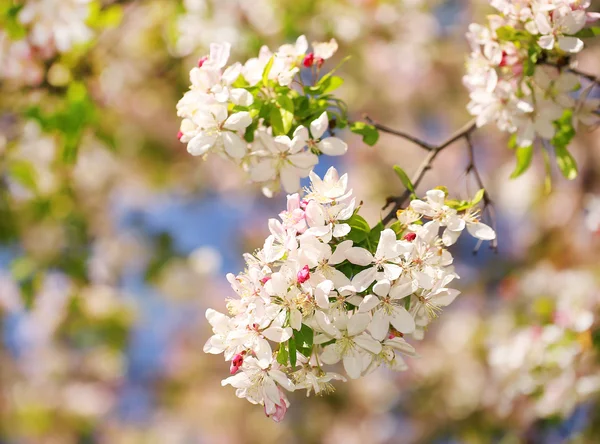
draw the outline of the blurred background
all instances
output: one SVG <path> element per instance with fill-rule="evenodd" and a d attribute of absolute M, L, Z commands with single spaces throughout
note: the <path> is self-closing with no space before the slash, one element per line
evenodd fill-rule
<path fill-rule="evenodd" d="M 275 424 L 258 408 L 236 398 L 233 389 L 219 385 L 229 370 L 221 356 L 205 355 L 201 350 L 211 331 L 203 315 L 208 306 L 224 311 L 226 298 L 233 296 L 224 274 L 242 271 L 242 253 L 263 245 L 268 219 L 285 207 L 285 196 L 266 199 L 234 166 L 214 156 L 205 161 L 191 157 L 177 139 L 176 103 L 189 86 L 188 73 L 213 41 L 230 41 L 233 61 L 244 61 L 266 43 L 273 49 L 305 33 L 311 42 L 335 37 L 341 45 L 332 66 L 348 54 L 351 58 L 340 71 L 345 83 L 340 92 L 356 120 L 364 113 L 378 121 L 437 143 L 470 119 L 464 107 L 469 99 L 460 81 L 468 48 L 464 36 L 468 24 L 494 11 L 483 0 L 158 0 L 122 1 L 74 0 L 2 0 L 0 12 L 0 444 L 271 443 L 600 443 L 600 132 L 581 131 L 571 146 L 581 170 L 578 179 L 568 182 L 555 170 L 551 190 L 545 185 L 542 155 L 536 155 L 533 168 L 517 180 L 508 180 L 515 163 L 505 135 L 488 128 L 476 132 L 476 162 L 496 206 L 499 243 L 497 255 L 484 248 L 473 256 L 474 241 L 465 238 L 453 249 L 462 295 L 432 326 L 425 340 L 415 345 L 421 356 L 408 362 L 409 370 L 399 374 L 380 370 L 360 380 L 338 385 L 333 395 L 311 398 L 292 393 L 292 406 L 284 422 Z M 351 147 L 343 159 L 322 157 L 317 172 L 322 175 L 331 164 L 349 175 L 354 194 L 364 202 L 363 213 L 372 225 L 378 221 L 385 198 L 403 191 L 391 167 L 398 163 L 411 175 L 425 154 L 409 143 L 383 134 L 378 145 L 368 148 L 356 135 L 340 132 Z M 478 187 L 466 173 L 467 147 L 458 143 L 442 153 L 421 187 L 444 185 L 461 197 L 472 196 Z M 592 43 L 578 58 L 582 71 L 600 75 L 600 45 Z"/>

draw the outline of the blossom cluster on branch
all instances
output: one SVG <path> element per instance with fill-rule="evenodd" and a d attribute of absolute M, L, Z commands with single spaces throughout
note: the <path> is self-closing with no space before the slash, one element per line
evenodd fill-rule
<path fill-rule="evenodd" d="M 573 69 L 570 57 L 585 48 L 582 38 L 594 36 L 600 32 L 599 28 L 585 28 L 585 24 L 597 20 L 600 14 L 586 11 L 591 1 L 554 0 L 548 1 L 495 0 L 492 4 L 500 13 L 488 16 L 488 25 L 470 24 L 467 36 L 472 49 L 467 61 L 467 72 L 463 80 L 470 92 L 469 112 L 476 117 L 477 127 L 493 122 L 501 130 L 513 134 L 511 146 L 518 148 L 515 177 L 527 169 L 531 160 L 535 140 L 539 138 L 550 142 L 555 148 L 558 166 L 566 177 L 572 178 L 577 175 L 575 162 L 566 147 L 573 137 L 578 124 L 591 125 L 598 122 L 599 100 L 587 98 L 593 84 L 583 89 L 579 73 Z"/>
<path fill-rule="evenodd" d="M 247 269 L 239 275 L 228 275 L 228 279 L 239 298 L 227 301 L 228 315 L 209 309 L 206 314 L 215 334 L 205 344 L 205 352 L 224 355 L 230 363 L 230 376 L 221 383 L 235 387 L 237 396 L 264 406 L 266 414 L 277 421 L 282 419 L 289 405 L 284 390 L 306 389 L 308 394 L 326 392 L 332 389 L 329 381 L 345 379 L 340 375 L 323 368 L 342 361 L 347 375 L 354 380 L 383 364 L 395 370 L 406 369 L 402 355 L 415 356 L 415 349 L 403 338 L 408 335 L 421 340 L 427 326 L 460 293 L 449 285 L 458 277 L 451 265 L 454 259 L 445 246 L 454 242 L 465 227 L 479 239 L 494 239 L 495 233 L 472 215 L 481 196 L 456 208 L 456 201 L 448 200 L 444 189 L 429 190 L 426 200 L 414 199 L 397 222 L 387 229 L 380 223 L 371 229 L 359 213 L 345 174 L 341 178 L 333 167 L 322 179 L 310 172 L 311 185 L 302 196 L 298 194 L 288 195 L 288 207 L 280 215 L 281 220 L 269 220 L 270 235 L 258 252 L 245 255 Z M 443 236 L 439 237 L 440 227 L 445 227 Z"/>
<path fill-rule="evenodd" d="M 340 77 L 333 75 L 333 70 L 321 76 L 321 69 L 326 60 L 333 56 L 338 46 L 335 40 L 312 44 L 312 51 L 308 52 L 308 41 L 301 35 L 294 44 L 283 45 L 274 54 L 264 45 L 257 56 L 242 64 L 238 62 L 226 67 L 230 53 L 230 43 L 210 44 L 210 55 L 201 58 L 190 74 L 191 86 L 177 105 L 178 115 L 183 119 L 178 137 L 182 143 L 186 143 L 188 152 L 195 156 L 217 153 L 236 162 L 248 173 L 251 180 L 262 185 L 264 194 L 270 196 L 282 187 L 288 194 L 300 190 L 300 179 L 305 178 L 317 163 L 320 155 L 338 156 L 347 153 L 347 143 L 331 134 L 333 129 L 347 126 L 346 105 L 331 93 L 344 83 Z M 352 127 L 357 132 L 365 132 L 365 125 Z"/>

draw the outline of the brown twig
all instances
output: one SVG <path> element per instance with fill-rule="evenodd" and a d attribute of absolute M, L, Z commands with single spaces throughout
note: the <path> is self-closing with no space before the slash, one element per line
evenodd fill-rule
<path fill-rule="evenodd" d="M 419 146 L 428 151 L 433 151 L 436 147 L 416 137 L 402 131 L 393 129 L 389 127 L 374 121 L 367 114 L 363 115 L 364 119 L 380 131 L 400 137 L 413 143 Z"/>
<path fill-rule="evenodd" d="M 466 169 L 467 174 L 472 173 L 476 181 L 479 188 L 484 190 L 483 203 L 484 203 L 482 213 L 483 215 L 487 210 L 493 230 L 497 233 L 496 224 L 496 214 L 494 205 L 489 193 L 484 185 L 476 165 L 474 153 L 474 147 L 471 136 L 470 132 L 464 135 L 467 143 L 469 162 Z M 497 237 L 490 242 L 490 248 L 497 253 L 498 249 Z M 472 252 L 476 255 L 482 243 L 480 241 Z"/>
<path fill-rule="evenodd" d="M 438 145 L 432 145 L 415 138 L 411 136 L 407 137 L 404 133 L 399 132 L 399 136 L 411 141 L 422 147 L 427 149 L 429 153 L 417 170 L 411 180 L 415 188 L 419 185 L 428 170 L 430 170 L 435 159 L 442 150 L 468 135 L 476 129 L 476 125 L 474 119 L 455 132 L 447 139 Z M 384 209 L 394 204 L 391 209 L 382 220 L 384 226 L 394 219 L 398 210 L 401 209 L 412 193 L 407 188 L 403 194 L 397 197 L 391 197 L 387 199 L 386 204 L 383 208 Z"/>

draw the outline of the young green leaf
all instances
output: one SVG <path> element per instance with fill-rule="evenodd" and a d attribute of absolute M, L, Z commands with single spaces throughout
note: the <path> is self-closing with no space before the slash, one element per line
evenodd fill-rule
<path fill-rule="evenodd" d="M 394 165 L 393 169 L 398 176 L 405 187 L 407 189 L 412 193 L 416 192 L 415 191 L 414 186 L 406 173 L 400 166 L 396 165 Z"/>
<path fill-rule="evenodd" d="M 350 126 L 351 131 L 357 134 L 362 135 L 364 143 L 371 146 L 375 145 L 379 138 L 379 133 L 377 129 L 372 125 L 362 122 L 353 122 Z"/>
<path fill-rule="evenodd" d="M 262 76 L 262 81 L 264 85 L 267 85 L 269 80 L 269 75 L 274 62 L 274 56 L 272 56 L 265 66 Z"/>
<path fill-rule="evenodd" d="M 289 354 L 289 358 L 290 364 L 292 368 L 296 366 L 297 356 L 296 350 L 297 352 L 296 342 L 295 338 L 292 336 L 288 341 Z"/>
<path fill-rule="evenodd" d="M 515 168 L 510 177 L 513 178 L 519 177 L 521 175 L 528 169 L 531 163 L 533 155 L 533 145 L 523 147 L 516 147 L 516 157 L 517 163 Z"/>
<path fill-rule="evenodd" d="M 576 178 L 578 173 L 576 162 L 572 155 L 569 152 L 566 147 L 560 146 L 555 147 L 556 158 L 557 164 L 563 176 L 569 180 L 572 180 Z"/>
<path fill-rule="evenodd" d="M 286 348 L 285 343 L 281 343 L 279 347 L 279 350 L 277 354 L 277 358 L 276 358 L 278 363 L 284 366 L 286 366 L 288 362 L 288 353 Z"/>
<path fill-rule="evenodd" d="M 282 129 L 282 134 L 287 134 L 291 129 L 293 123 L 294 117 L 294 104 L 292 100 L 288 96 L 282 95 L 277 98 L 277 103 L 279 106 L 279 112 L 281 117 Z"/>

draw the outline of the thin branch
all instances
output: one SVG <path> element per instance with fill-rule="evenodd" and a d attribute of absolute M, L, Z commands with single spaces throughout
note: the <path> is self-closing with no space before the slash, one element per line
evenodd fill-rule
<path fill-rule="evenodd" d="M 416 137 L 402 131 L 393 129 L 380 123 L 376 122 L 367 115 L 366 114 L 362 117 L 369 123 L 379 130 L 383 132 L 397 136 L 409 141 L 415 144 L 428 151 L 433 151 L 436 147 Z"/>
<path fill-rule="evenodd" d="M 423 142 L 418 144 L 423 147 L 423 144 L 432 147 L 427 156 L 419 167 L 411 180 L 415 188 L 420 184 L 427 171 L 431 169 L 435 159 L 441 151 L 455 142 L 465 137 L 476 129 L 476 125 L 474 119 L 455 132 L 447 139 L 437 146 Z M 397 197 L 391 197 L 387 199 L 386 204 L 383 209 L 388 208 L 391 204 L 395 204 L 382 220 L 384 226 L 394 219 L 398 210 L 401 209 L 412 193 L 407 188 L 403 194 Z"/>
<path fill-rule="evenodd" d="M 493 231 L 497 233 L 495 207 L 487 189 L 484 185 L 475 162 L 474 147 L 471 136 L 471 133 L 466 133 L 465 138 L 467 143 L 469 159 L 469 162 L 466 169 L 467 174 L 472 173 L 476 181 L 479 188 L 484 190 L 483 200 L 484 206 L 483 204 L 482 216 L 487 210 Z M 497 253 L 498 247 L 497 237 L 490 242 L 490 248 Z M 476 255 L 483 242 L 478 242 L 473 252 Z"/>

